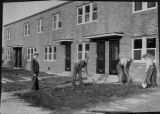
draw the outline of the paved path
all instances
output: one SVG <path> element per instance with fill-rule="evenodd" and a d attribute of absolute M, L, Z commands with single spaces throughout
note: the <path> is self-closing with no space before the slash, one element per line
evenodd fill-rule
<path fill-rule="evenodd" d="M 134 97 L 121 100 L 116 100 L 112 102 L 108 103 L 100 103 L 99 105 L 92 107 L 88 109 L 85 109 L 75 113 L 75 114 L 78 113 L 85 113 L 87 114 L 87 112 L 90 114 L 92 112 L 96 112 L 98 114 L 103 114 L 102 112 L 114 111 L 123 112 L 160 112 L 160 87 L 156 87 L 158 88 L 154 88 L 151 90 L 156 90 L 152 93 L 148 94 L 143 94 L 136 96 L 134 96 Z"/>
<path fill-rule="evenodd" d="M 17 97 L 18 96 L 14 96 L 13 93 L 9 92 L 4 92 L 2 93 L 1 108 L 0 113 L 5 114 L 48 114 L 52 112 L 48 111 L 47 111 L 41 108 L 37 107 L 29 106 L 30 104 L 25 102 Z"/>

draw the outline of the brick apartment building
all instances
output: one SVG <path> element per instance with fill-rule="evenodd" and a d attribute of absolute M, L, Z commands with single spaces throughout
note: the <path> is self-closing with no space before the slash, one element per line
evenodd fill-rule
<path fill-rule="evenodd" d="M 129 57 L 133 57 L 134 61 L 130 69 L 130 75 L 135 79 L 139 80 L 143 80 L 145 75 L 145 64 L 143 59 L 141 58 L 144 53 L 148 53 L 152 54 L 155 58 L 154 63 L 155 61 L 158 71 L 159 69 L 159 55 L 158 22 L 158 4 L 155 2 L 124 2 L 86 1 L 69 1 L 54 7 L 17 21 L 4 26 L 4 35 L 5 43 L 4 41 L 5 53 L 5 60 L 4 64 L 11 67 L 18 67 L 24 69 L 30 70 L 30 62 L 32 54 L 35 50 L 39 52 L 40 71 L 59 73 L 67 71 L 67 72 L 71 72 L 74 64 L 77 60 L 84 59 L 87 54 L 90 56 L 89 62 L 88 69 L 91 72 L 99 74 L 108 74 L 112 75 L 117 74 L 116 67 L 118 60 L 118 55 Z"/>

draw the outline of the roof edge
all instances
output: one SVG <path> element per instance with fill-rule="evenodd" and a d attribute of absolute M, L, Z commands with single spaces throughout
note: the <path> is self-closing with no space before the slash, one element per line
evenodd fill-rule
<path fill-rule="evenodd" d="M 67 1 L 65 2 L 60 4 L 52 7 L 44 10 L 31 15 L 18 20 L 12 22 L 7 24 L 3 25 L 5 27 L 12 24 L 16 23 L 23 20 L 37 15 L 48 11 L 59 7 L 63 6 L 72 2 L 75 2 L 73 1 Z"/>

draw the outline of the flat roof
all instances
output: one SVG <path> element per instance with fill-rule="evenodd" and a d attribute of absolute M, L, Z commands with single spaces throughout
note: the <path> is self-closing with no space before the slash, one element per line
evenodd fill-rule
<path fill-rule="evenodd" d="M 10 25 L 14 23 L 16 23 L 23 20 L 37 15 L 48 11 L 59 7 L 63 6 L 72 2 L 75 2 L 73 1 L 67 1 L 65 2 L 60 4 L 47 9 L 34 14 L 23 18 L 12 22 L 4 25 L 4 27 Z"/>

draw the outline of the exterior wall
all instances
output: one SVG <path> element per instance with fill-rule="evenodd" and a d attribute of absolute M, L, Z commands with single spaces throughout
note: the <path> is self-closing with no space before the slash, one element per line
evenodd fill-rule
<path fill-rule="evenodd" d="M 83 5 L 81 4 L 90 3 L 87 1 L 75 1 L 70 3 L 47 11 L 22 20 L 18 22 L 5 26 L 5 32 L 7 27 L 11 27 L 11 40 L 5 40 L 5 49 L 10 48 L 14 46 L 23 46 L 23 68 L 30 70 L 30 62 L 26 60 L 27 55 L 26 54 L 26 49 L 36 47 L 39 53 L 40 53 L 39 58 L 40 66 L 40 70 L 42 71 L 59 73 L 65 71 L 65 46 L 59 43 L 55 43 L 55 40 L 62 39 L 72 39 L 74 40 L 71 46 L 71 72 L 74 64 L 77 59 L 77 43 L 86 42 L 90 43 L 90 58 L 88 68 L 90 72 L 96 73 L 96 54 L 97 56 L 96 49 L 97 47 L 96 42 L 89 42 L 90 41 L 83 38 L 86 36 L 102 34 L 111 33 L 115 32 L 124 33 L 123 37 L 120 40 L 120 55 L 125 55 L 123 56 L 131 57 L 132 53 L 132 39 L 136 37 L 147 36 L 153 35 L 157 38 L 157 42 L 156 63 L 158 69 L 159 54 L 158 49 L 159 49 L 158 38 L 158 17 L 157 8 L 149 11 L 146 11 L 133 14 L 132 11 L 132 2 L 111 2 L 99 1 L 101 2 L 96 1 L 98 6 L 98 17 L 97 21 L 84 24 L 77 25 L 77 7 Z M 130 72 L 131 76 L 136 79 L 143 80 L 145 76 L 144 77 L 144 73 L 145 63 L 135 63 L 135 62 L 131 65 Z M 57 48 L 57 57 L 56 61 L 44 61 L 44 45 L 55 45 Z M 62 13 L 62 28 L 57 30 L 52 30 L 52 22 L 51 24 L 52 15 L 58 13 Z M 108 38 L 105 43 L 105 57 L 106 55 L 105 64 L 105 73 L 109 73 L 109 43 Z M 37 34 L 37 19 L 43 18 L 44 32 Z M 30 27 L 31 35 L 27 36 L 23 36 L 23 25 L 28 22 L 30 23 Z M 14 56 L 12 53 L 12 59 L 11 66 L 15 65 L 14 64 Z"/>

